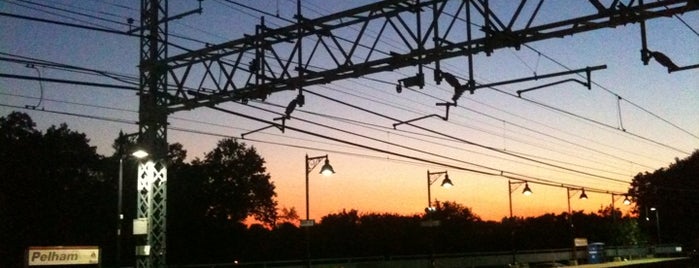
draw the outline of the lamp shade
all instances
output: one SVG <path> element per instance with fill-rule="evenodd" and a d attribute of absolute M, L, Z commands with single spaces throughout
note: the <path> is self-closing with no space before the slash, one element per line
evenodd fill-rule
<path fill-rule="evenodd" d="M 445 179 L 442 181 L 441 186 L 445 188 L 449 188 L 453 186 L 453 184 L 451 180 L 449 179 L 448 175 L 449 174 L 445 175 Z"/>
<path fill-rule="evenodd" d="M 321 168 L 320 173 L 321 174 L 326 176 L 334 174 L 335 172 L 333 168 L 329 163 L 329 159 L 325 159 L 325 163 L 324 164 Z"/>
<path fill-rule="evenodd" d="M 586 194 L 584 189 L 582 189 L 582 192 L 579 198 L 583 200 L 589 199 L 588 198 L 588 196 Z"/>
<path fill-rule="evenodd" d="M 522 192 L 525 196 L 529 196 L 533 193 L 528 185 L 528 183 L 525 183 L 525 186 Z"/>

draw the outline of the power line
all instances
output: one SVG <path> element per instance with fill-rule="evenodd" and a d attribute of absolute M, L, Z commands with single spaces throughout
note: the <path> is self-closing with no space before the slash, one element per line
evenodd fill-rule
<path fill-rule="evenodd" d="M 567 111 L 548 105 L 528 99 L 522 98 L 527 101 L 534 103 L 546 108 L 581 119 L 600 125 L 608 127 L 615 128 L 602 122 L 580 115 Z M 627 131 L 626 133 L 636 137 L 650 142 L 660 146 L 680 152 L 685 154 L 687 153 L 679 149 L 663 143 L 641 136 L 637 134 L 633 133 Z M 502 93 L 509 94 L 498 89 L 491 87 L 493 89 Z M 394 84 L 394 83 L 387 82 L 387 83 Z M 513 96 L 512 93 L 508 95 Z M 431 68 L 428 65 L 427 68 Z M 422 93 L 428 95 L 430 94 Z"/>
<path fill-rule="evenodd" d="M 611 94 L 627 102 L 632 105 L 656 118 L 685 133 L 695 138 L 695 139 L 699 139 L 699 136 L 696 135 L 660 116 L 641 106 L 626 99 L 622 97 L 618 94 L 594 81 L 590 81 L 595 85 L 601 88 Z M 534 48 L 528 44 L 522 44 L 526 47 L 533 51 L 538 53 L 539 56 L 543 56 L 547 59 L 568 70 L 572 70 L 571 68 L 565 65 L 549 56 Z M 678 16 L 674 16 L 677 18 L 683 23 L 699 37 L 699 34 L 680 17 Z M 444 13 L 454 18 L 465 22 L 465 20 L 452 14 Z M 615 129 L 617 129 L 613 127 L 593 120 L 593 122 Z M 662 146 L 668 148 L 678 151 L 673 147 L 668 147 L 662 144 L 655 143 Z M 651 140 L 646 139 L 635 134 L 631 135 L 649 141 Z M 471 24 L 480 27 L 484 26 L 473 23 Z M 682 153 L 687 154 L 689 153 L 679 150 Z M 578 75 L 582 77 L 579 73 Z M 656 143 L 652 141 L 651 142 Z"/>
<path fill-rule="evenodd" d="M 520 98 L 529 102 L 531 102 L 560 113 L 565 114 L 597 124 L 608 127 L 610 127 L 616 130 L 616 128 L 599 121 L 580 115 L 551 106 L 546 104 L 523 98 Z M 631 132 L 627 131 L 625 133 L 650 142 L 660 146 L 675 150 L 686 154 L 686 152 L 666 144 L 647 138 Z M 395 83 L 385 81 L 381 81 L 380 79 L 373 78 L 369 80 L 385 83 L 393 85 Z M 493 87 L 491 88 L 501 93 L 508 94 L 509 96 L 516 97 L 513 95 Z M 438 98 L 426 93 L 419 91 L 415 91 L 421 94 L 429 96 L 433 98 L 440 99 Z M 634 163 L 642 166 L 646 166 L 638 163 Z M 430 68 L 432 67 L 426 66 L 424 68 Z M 520 99 L 518 96 L 516 98 Z"/>
<path fill-rule="evenodd" d="M 501 170 L 500 173 L 491 173 L 453 165 L 423 158 L 403 154 L 378 148 L 360 144 L 353 142 L 291 127 L 287 127 L 288 129 L 305 134 L 333 141 L 350 145 L 356 147 L 413 160 L 424 163 L 426 163 L 484 175 L 497 176 L 520 180 L 536 181 L 540 184 L 562 187 L 575 187 L 582 188 L 583 186 L 561 183 L 545 179 L 515 173 L 507 172 Z M 127 120 L 98 116 L 43 109 L 38 110 L 30 109 L 31 110 L 50 113 L 73 116 L 112 122 L 131 124 L 137 124 L 137 122 Z M 275 123 L 266 120 L 225 109 L 216 107 L 209 107 L 209 108 L 231 114 L 251 120 L 271 124 Z M 175 128 L 178 130 L 198 134 L 204 134 L 204 131 L 196 130 L 192 130 L 181 128 Z M 583 188 L 592 192 L 611 193 L 610 191 L 588 187 Z M 27 109 L 29 108 L 19 106 L 0 104 L 0 106 L 8 107 L 18 109 Z M 230 136 L 219 134 L 213 134 L 222 137 L 228 137 Z M 505 175 L 505 173 L 514 175 L 512 176 Z"/>
<path fill-rule="evenodd" d="M 439 143 L 421 138 L 412 137 L 404 134 L 393 132 L 397 131 L 394 129 L 383 126 L 336 116 L 330 116 L 325 114 L 312 112 L 303 110 L 299 110 L 300 112 L 317 116 L 328 118 L 337 121 L 345 122 L 354 125 L 378 131 L 386 131 L 398 136 L 436 145 L 447 147 L 451 147 L 450 145 Z M 558 160 L 531 155 L 519 152 L 513 152 L 516 154 L 543 159 L 549 161 L 557 162 L 573 166 L 576 166 L 592 170 L 601 171 L 607 173 L 611 173 L 623 176 L 627 176 L 629 175 L 606 170 L 581 165 Z M 407 133 L 419 136 L 426 137 L 448 141 L 452 141 L 454 140 L 439 136 L 431 136 L 424 133 L 413 132 L 405 130 L 397 130 L 400 132 Z M 514 162 L 520 164 L 524 164 L 529 165 L 529 163 L 521 162 L 510 159 L 504 158 L 475 151 L 463 149 L 458 150 L 472 153 Z M 284 106 L 267 102 L 261 102 L 261 103 L 270 105 L 281 108 L 284 108 Z M 314 122 L 306 120 L 302 120 L 297 117 L 293 117 L 307 123 L 316 124 Z M 461 160 L 450 158 L 448 159 L 460 162 L 464 161 Z M 464 162 L 470 164 L 479 165 L 471 162 Z M 442 155 L 436 154 L 436 156 L 442 157 Z M 348 134 L 354 134 L 352 131 Z M 277 114 L 281 115 L 283 114 L 277 113 Z"/>
<path fill-rule="evenodd" d="M 79 85 L 99 87 L 116 89 L 120 89 L 138 91 L 137 87 L 118 85 L 90 82 L 73 80 L 50 78 L 42 78 L 30 76 L 0 73 L 0 77 L 28 80 L 42 81 L 58 83 L 62 83 L 74 85 Z"/>
<path fill-rule="evenodd" d="M 48 101 L 64 103 L 89 107 L 107 109 L 120 111 L 124 111 L 132 113 L 137 113 L 137 111 L 129 110 L 125 109 L 108 107 L 99 105 L 86 104 L 68 101 L 64 101 L 52 99 L 45 99 Z M 172 117 L 175 119 L 195 123 L 205 124 L 213 126 L 225 127 L 230 128 L 229 126 L 204 122 L 196 120 L 184 119 L 186 118 Z M 458 159 L 447 157 L 450 160 L 478 166 L 484 168 L 493 169 L 486 166 L 464 161 Z M 333 119 L 342 119 L 342 120 L 356 125 L 361 124 L 370 124 L 344 118 L 336 117 Z M 4 93 L 0 93 L 0 94 L 4 95 L 36 99 L 34 97 L 23 95 Z M 443 157 L 442 155 L 437 154 L 421 150 L 419 152 L 434 156 Z M 400 144 L 390 143 L 390 145 L 407 149 L 413 149 Z M 349 132 L 340 129 L 322 125 L 324 127 L 329 128 L 351 134 L 356 134 Z M 329 116 L 321 114 L 304 111 L 301 112 L 320 116 L 329 117 Z M 384 141 L 362 135 L 363 137 L 380 142 L 389 143 Z M 295 118 L 298 120 L 309 123 L 318 124 L 301 118 Z M 280 105 L 275 105 L 270 103 L 262 102 L 260 103 L 271 105 L 278 107 L 283 107 Z M 598 169 L 578 165 L 578 166 L 596 170 Z M 264 109 L 265 111 L 274 113 L 276 112 Z M 424 136 L 425 134 L 412 133 L 415 134 Z M 374 125 L 375 129 L 381 126 Z M 562 162 L 571 165 L 576 165 L 574 164 L 568 163 Z M 430 142 L 425 140 L 420 140 L 424 142 Z M 600 171 L 609 172 L 604 170 L 597 170 Z M 397 132 L 393 134 L 400 135 Z M 431 143 L 441 145 L 437 143 L 431 142 Z M 470 151 L 473 153 L 478 153 L 476 152 Z M 407 138 L 407 136 L 402 136 Z M 257 107 L 255 108 L 262 109 Z M 494 169 L 498 171 L 500 170 Z"/>
<path fill-rule="evenodd" d="M 89 104 L 72 101 L 61 100 L 49 98 L 43 98 L 44 101 L 51 102 L 67 104 L 94 108 L 105 109 L 109 110 L 125 112 L 134 113 L 138 113 L 138 111 L 121 108 L 110 107 L 102 105 Z M 0 96 L 1 95 L 24 98 L 31 99 L 38 99 L 37 97 L 29 96 L 28 95 L 16 94 L 0 92 Z"/>
<path fill-rule="evenodd" d="M 565 167 L 526 157 L 509 152 L 463 139 L 419 126 L 416 125 L 406 121 L 406 124 L 424 131 L 450 138 L 457 141 L 484 149 L 504 154 L 510 156 L 553 167 L 593 177 L 596 177 L 623 183 L 628 183 L 628 182 L 608 177 L 577 170 Z M 362 111 L 387 119 L 392 120 L 395 122 L 401 122 L 401 120 L 376 112 L 329 97 L 314 92 L 307 89 L 304 91 L 311 94 L 337 103 Z"/>
<path fill-rule="evenodd" d="M 512 125 L 516 126 L 525 130 L 531 131 L 548 137 L 553 137 L 558 140 L 583 147 L 599 153 L 599 150 L 595 150 L 589 147 L 580 145 L 576 143 L 570 142 L 566 140 L 558 138 L 548 134 L 542 134 L 543 132 L 534 130 L 534 129 L 527 127 L 490 115 L 484 113 L 474 109 L 463 106 L 456 106 L 462 109 L 479 114 L 486 117 L 498 120 L 500 122 L 507 122 Z M 650 168 L 649 166 L 634 162 L 626 159 L 602 152 L 604 154 L 626 162 L 630 162 L 630 163 L 645 167 Z M 444 101 L 444 100 L 427 93 L 424 91 L 412 90 L 413 92 L 430 97 L 434 99 Z M 482 105 L 485 105 L 493 109 L 512 115 L 512 114 L 499 108 L 488 105 L 471 99 L 466 99 L 472 101 L 473 101 Z M 385 83 L 390 84 L 392 83 L 373 78 L 371 81 L 375 81 L 381 83 Z M 540 124 L 542 123 L 526 118 L 522 119 Z M 566 133 L 580 138 L 580 136 L 576 134 L 572 134 L 568 132 L 562 131 Z M 416 110 L 405 108 L 406 111 L 414 112 Z M 363 99 L 374 102 L 378 102 L 367 98 L 363 98 Z M 344 92 L 346 94 L 357 96 L 350 93 Z M 451 119 L 449 123 L 455 124 Z M 377 103 L 383 104 L 381 101 Z M 585 139 L 589 141 L 587 138 L 581 137 Z M 591 141 L 595 143 L 599 143 L 595 141 Z M 441 88 L 437 87 L 436 88 L 441 90 Z M 605 146 L 609 145 L 599 144 Z M 410 100 L 408 101 L 415 102 Z"/>
<path fill-rule="evenodd" d="M 321 134 L 289 126 L 285 126 L 285 129 L 295 131 L 300 133 L 317 137 L 333 141 L 350 145 L 355 147 L 377 152 L 387 154 L 431 164 L 454 169 L 485 175 L 506 177 L 503 170 L 499 173 L 491 173 L 441 162 L 391 151 L 366 145 Z M 276 123 L 254 116 L 247 115 L 230 110 L 214 106 L 205 106 L 211 109 L 219 111 L 237 116 L 254 121 L 273 125 L 277 125 Z M 554 185 L 559 185 L 556 182 L 544 179 L 539 178 L 535 179 L 544 183 L 548 182 Z M 524 180 L 523 178 L 509 177 L 510 178 L 514 178 L 520 180 Z M 590 189 L 592 188 L 584 187 L 586 189 Z M 605 190 L 597 190 L 603 192 Z M 535 177 L 529 177 L 530 179 Z"/>
<path fill-rule="evenodd" d="M 0 61 L 4 61 L 27 65 L 28 64 L 65 71 L 86 74 L 97 75 L 106 77 L 125 83 L 133 85 L 139 85 L 138 81 L 138 77 L 130 75 L 114 73 L 107 71 L 88 68 L 71 65 L 57 63 L 55 62 L 37 59 L 4 52 L 0 52 L 0 55 L 10 56 L 14 58 L 0 57 Z"/>
<path fill-rule="evenodd" d="M 0 103 L 0 106 L 17 109 L 24 109 L 28 110 L 44 112 L 49 113 L 64 115 L 94 119 L 104 121 L 120 123 L 131 124 L 138 124 L 138 121 L 132 121 L 123 119 L 119 119 L 101 116 L 81 114 L 77 113 L 67 112 L 54 110 L 44 109 L 45 108 L 38 109 L 34 109 L 20 106 L 4 104 Z"/>
<path fill-rule="evenodd" d="M 8 13 L 0 12 L 0 16 L 3 16 L 28 20 L 41 22 L 58 25 L 78 28 L 103 32 L 133 37 L 139 37 L 139 35 L 134 34 L 130 34 L 125 32 L 104 28 L 94 27 L 64 22 L 52 20 L 37 18 L 26 16 Z"/>
<path fill-rule="evenodd" d="M 609 144 L 603 144 L 596 140 L 588 138 L 584 136 L 561 129 L 550 126 L 512 113 L 486 103 L 482 102 L 472 99 L 466 99 L 468 100 L 498 111 L 506 113 L 511 116 L 514 116 L 534 123 L 539 124 L 544 126 L 564 133 L 587 141 L 593 143 L 606 147 L 613 148 L 613 149 L 625 152 L 625 153 L 634 154 L 634 153 L 619 147 L 614 146 Z M 654 168 L 649 166 L 648 166 L 626 159 L 626 158 L 614 156 L 610 154 L 609 156 L 626 162 L 641 166 L 648 168 Z"/>
<path fill-rule="evenodd" d="M 48 14 L 54 16 L 82 23 L 99 27 L 103 29 L 115 30 L 112 28 L 106 27 L 106 26 L 91 22 L 73 17 L 61 14 L 51 11 L 46 10 L 41 8 L 34 7 L 23 4 L 21 4 L 16 1 L 12 1 L 4 0 L 4 1 L 33 11 L 37 11 Z M 59 8 L 50 7 L 50 9 L 57 9 Z"/>
<path fill-rule="evenodd" d="M 82 6 L 59 2 L 52 2 L 52 4 L 78 10 L 85 11 L 97 14 L 96 16 L 98 16 L 105 15 L 113 18 L 124 19 L 124 22 L 128 20 L 129 16 L 121 15 L 116 13 L 103 11 L 104 10 L 98 10 L 92 9 Z M 137 12 L 135 9 L 136 13 L 137 15 Z"/>
<path fill-rule="evenodd" d="M 543 107 L 549 109 L 562 113 L 566 115 L 580 119 L 585 121 L 616 130 L 620 130 L 615 127 L 607 124 L 600 121 L 596 120 L 586 117 L 555 107 L 551 105 L 530 99 L 522 97 L 521 99 Z M 622 132 L 645 141 L 647 141 L 665 148 L 673 150 L 688 155 L 689 153 L 683 150 L 661 142 L 633 133 L 629 131 L 624 131 Z M 519 96 L 493 87 L 488 87 L 495 91 L 512 97 L 519 98 Z"/>
<path fill-rule="evenodd" d="M 628 162 L 630 160 L 617 156 L 612 155 L 596 149 L 553 136 L 553 135 L 528 127 L 479 111 L 475 109 L 462 106 L 457 106 L 459 107 L 473 113 L 492 119 L 509 124 L 528 131 L 572 145 L 615 158 L 616 159 Z M 390 106 L 394 106 L 394 105 L 374 100 L 367 97 L 362 97 L 356 94 L 347 92 L 341 92 L 344 94 L 357 97 L 369 101 Z M 443 101 L 443 100 L 426 93 L 423 91 L 415 91 L 416 93 L 430 97 L 434 99 Z M 453 121 L 452 119 L 447 122 L 455 125 L 469 128 L 473 127 L 464 126 Z M 405 111 L 415 112 L 415 109 L 404 108 L 395 106 Z M 631 161 L 632 163 L 649 168 L 653 168 L 652 167 Z M 330 90 L 335 90 L 324 85 L 323 87 Z M 507 112 L 495 107 L 493 108 L 503 112 Z M 528 142 L 518 141 L 522 143 L 529 144 Z M 580 158 L 580 156 L 576 155 L 572 157 Z M 525 118 L 525 120 L 532 121 L 532 120 Z M 584 159 L 589 161 L 591 159 Z M 413 102 L 415 101 L 409 100 L 407 100 Z M 476 102 L 475 100 L 471 100 Z"/>
<path fill-rule="evenodd" d="M 80 12 L 70 10 L 62 8 L 51 6 L 44 4 L 34 2 L 27 0 L 18 0 L 18 1 L 37 6 L 55 10 L 65 12 L 69 14 L 78 15 L 97 20 L 116 24 L 123 26 L 129 26 L 129 24 L 125 22 L 121 22 L 109 19 Z"/>
<path fill-rule="evenodd" d="M 662 117 L 639 105 L 623 97 L 617 93 L 600 84 L 593 80 L 590 81 L 594 84 L 615 97 L 620 99 L 645 112 L 650 115 L 687 134 L 695 138 L 695 139 L 699 139 L 699 136 L 698 136 L 679 126 Z M 523 45 L 531 50 L 536 52 L 543 56 L 547 59 L 568 70 L 572 70 L 569 67 L 550 57 L 536 49 L 527 44 Z M 607 125 L 604 126 L 615 128 L 614 127 Z M 682 153 L 690 154 L 686 152 Z"/>
<path fill-rule="evenodd" d="M 22 15 L 0 12 L 0 16 L 4 16 L 9 17 L 34 21 L 42 22 L 56 25 L 72 27 L 83 29 L 115 34 L 133 37 L 140 37 L 140 35 L 116 30 L 108 28 L 96 27 L 64 22 L 53 20 L 38 18 L 31 17 Z M 186 40 L 203 44 L 208 44 L 205 42 L 199 41 L 199 40 L 175 34 L 170 34 L 171 36 Z M 176 48 L 180 49 L 184 51 L 191 52 L 192 50 L 188 48 L 184 47 L 168 41 L 167 44 Z M 88 22 L 88 24 L 94 24 L 89 22 Z M 65 16 L 59 15 L 65 17 Z"/>

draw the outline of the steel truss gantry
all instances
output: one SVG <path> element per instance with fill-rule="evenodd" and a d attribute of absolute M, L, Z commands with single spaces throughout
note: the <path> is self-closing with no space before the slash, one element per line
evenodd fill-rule
<path fill-rule="evenodd" d="M 535 23 L 545 0 L 532 1 L 520 0 L 514 12 L 499 12 L 491 6 L 488 0 L 386 0 L 317 18 L 306 18 L 301 13 L 301 2 L 297 2 L 296 22 L 284 27 L 272 29 L 266 26 L 263 17 L 253 35 L 173 56 L 167 54 L 167 0 L 142 0 L 141 37 L 139 142 L 153 152 L 152 161 L 139 166 L 138 201 L 137 216 L 148 220 L 148 233 L 145 239 L 149 255 L 137 260 L 137 267 L 159 267 L 165 265 L 166 248 L 165 237 L 167 164 L 165 160 L 167 151 L 167 116 L 171 113 L 232 101 L 239 102 L 265 98 L 272 93 L 289 90 L 299 90 L 293 105 L 303 106 L 303 87 L 411 67 L 417 67 L 417 75 L 399 79 L 396 87 L 423 87 L 424 81 L 423 65 L 431 64 L 435 83 L 446 81 L 456 89 L 451 103 L 439 103 L 443 106 L 454 106 L 463 92 L 471 92 L 485 85 L 474 82 L 473 54 L 484 53 L 488 55 L 499 49 L 511 47 L 518 49 L 528 43 L 601 29 L 639 23 L 643 40 L 640 57 L 646 65 L 651 57 L 662 63 L 662 56 L 646 48 L 644 21 L 657 18 L 674 16 L 699 9 L 699 0 L 608 1 L 605 5 L 598 0 L 587 0 L 594 13 L 540 24 Z M 468 71 L 464 84 L 453 74 L 441 72 L 440 61 L 458 57 L 468 57 Z M 537 75 L 529 78 L 510 80 L 517 82 L 537 79 Z M 579 69 L 589 74 L 591 68 Z M 475 23 L 482 26 L 473 31 Z"/>
<path fill-rule="evenodd" d="M 307 19 L 300 14 L 296 15 L 297 22 L 289 26 L 273 29 L 267 27 L 262 20 L 254 35 L 170 57 L 159 62 L 166 67 L 173 87 L 168 93 L 168 112 L 174 112 L 231 101 L 244 101 L 252 99 L 263 99 L 274 92 L 301 89 L 305 86 L 315 85 L 413 66 L 419 66 L 418 75 L 406 81 L 418 86 L 424 84 L 422 64 L 435 64 L 434 80 L 440 83 L 445 76 L 440 72 L 440 61 L 448 58 L 467 57 L 484 52 L 489 54 L 497 49 L 509 47 L 519 48 L 522 44 L 595 30 L 642 22 L 659 17 L 668 17 L 699 9 L 699 0 L 660 0 L 647 3 L 635 1 L 625 4 L 617 0 L 606 6 L 595 0 L 588 1 L 598 12 L 589 15 L 538 25 L 534 24 L 544 0 L 540 0 L 523 21 L 523 12 L 528 1 L 521 0 L 515 12 L 509 18 L 504 18 L 491 9 L 487 0 L 454 1 L 440 0 L 409 1 L 405 0 L 387 0 L 313 19 Z M 376 48 L 382 43 L 391 43 L 396 51 L 386 53 Z M 471 36 L 471 27 L 476 22 L 484 26 Z M 375 37 L 367 37 L 370 28 L 378 31 Z M 478 19 L 471 19 L 471 13 L 478 15 Z"/>

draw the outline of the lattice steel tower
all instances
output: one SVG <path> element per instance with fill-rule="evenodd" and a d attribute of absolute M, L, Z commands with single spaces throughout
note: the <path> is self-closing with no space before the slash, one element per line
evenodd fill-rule
<path fill-rule="evenodd" d="M 137 250 L 136 267 L 164 267 L 166 263 L 166 223 L 167 147 L 167 108 L 168 102 L 166 96 L 167 84 L 166 67 L 162 63 L 167 57 L 167 0 L 141 0 L 140 51 L 139 71 L 140 75 L 139 100 L 139 146 L 143 146 L 150 155 L 148 159 L 139 163 L 137 183 L 137 204 L 136 221 L 145 229 L 145 233 L 136 234 L 136 244 Z"/>

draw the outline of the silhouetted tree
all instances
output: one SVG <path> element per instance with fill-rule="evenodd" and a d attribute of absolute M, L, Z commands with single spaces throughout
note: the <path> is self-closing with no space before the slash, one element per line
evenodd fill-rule
<path fill-rule="evenodd" d="M 300 218 L 295 208 L 293 207 L 289 208 L 283 207 L 277 216 L 277 222 L 274 224 L 277 225 L 287 223 L 293 223 L 291 224 L 298 222 Z"/>
<path fill-rule="evenodd" d="M 281 260 L 302 259 L 306 255 L 304 242 L 305 237 L 305 233 L 302 229 L 290 222 L 285 222 L 278 224 L 272 229 L 269 243 L 271 244 L 271 249 L 269 252 L 274 254 L 266 254 L 263 259 L 267 260 L 270 259 Z"/>
<path fill-rule="evenodd" d="M 360 228 L 359 235 L 357 240 L 361 241 L 360 248 L 362 250 L 360 256 L 387 256 L 422 254 L 426 253 L 428 244 L 425 240 L 425 228 L 420 226 L 421 219 L 417 215 L 413 216 L 404 216 L 395 214 L 383 213 L 370 213 L 360 216 Z"/>
<path fill-rule="evenodd" d="M 170 159 L 168 193 L 168 237 L 170 261 L 174 263 L 231 262 L 242 257 L 247 261 L 259 258 L 260 251 L 252 250 L 256 248 L 261 250 L 269 248 L 270 235 L 256 225 L 253 229 L 248 230 L 243 223 L 250 215 L 268 227 L 273 227 L 276 219 L 275 187 L 266 171 L 263 158 L 252 148 L 248 148 L 243 144 L 231 139 L 220 140 L 215 149 L 205 155 L 204 160 L 196 159 L 190 164 L 184 162 L 186 151 L 179 145 L 170 145 Z"/>
<path fill-rule="evenodd" d="M 206 154 L 204 160 L 195 160 L 193 164 L 201 167 L 201 174 L 206 180 L 204 191 L 210 204 L 205 214 L 209 217 L 236 222 L 241 222 L 251 215 L 257 220 L 271 226 L 275 223 L 276 215 L 275 185 L 270 181 L 270 176 L 266 171 L 264 159 L 259 155 L 253 147 L 247 148 L 244 143 L 239 143 L 233 139 L 225 139 L 220 141 L 214 150 Z"/>
<path fill-rule="evenodd" d="M 679 242 L 699 249 L 699 209 L 689 209 L 699 207 L 699 200 L 697 196 L 699 192 L 699 157 L 699 149 L 685 159 L 678 159 L 668 167 L 659 169 L 651 173 L 640 173 L 634 177 L 629 193 L 633 196 L 636 202 L 636 211 L 639 215 L 640 225 L 649 233 L 652 240 L 657 243 L 659 237 L 662 243 L 671 242 Z M 660 218 L 659 235 L 657 225 L 658 221 L 656 217 Z M 656 208 L 656 211 L 651 211 L 651 208 Z"/>
<path fill-rule="evenodd" d="M 33 163 L 41 158 L 37 157 L 40 147 L 41 133 L 35 129 L 35 124 L 28 115 L 23 113 L 14 112 L 5 117 L 0 117 L 0 172 L 0 220 L 0 246 L 0 267 L 22 267 L 22 256 L 26 246 L 31 245 L 32 241 L 27 241 L 37 226 L 36 222 L 42 218 L 39 214 L 31 211 L 33 209 L 40 209 L 40 204 L 34 201 L 35 195 L 39 193 L 39 189 L 33 188 L 38 185 L 39 171 Z"/>
<path fill-rule="evenodd" d="M 360 217 L 357 210 L 353 209 L 349 211 L 343 210 L 342 212 L 329 214 L 321 218 L 321 224 L 311 229 L 311 251 L 314 257 L 318 255 L 329 257 L 334 257 L 357 256 L 358 244 L 359 240 L 355 239 L 359 234 Z"/>
<path fill-rule="evenodd" d="M 35 129 L 35 125 L 29 116 L 23 113 L 14 112 L 5 117 L 0 118 L 0 156 L 2 160 L 0 167 L 0 218 L 2 222 L 0 229 L 0 267 L 22 267 L 24 250 L 29 246 L 84 245 L 96 245 L 103 248 L 111 246 L 116 216 L 113 212 L 115 207 L 115 203 L 109 204 L 109 197 L 113 195 L 102 172 L 103 167 L 101 158 L 84 134 L 70 130 L 65 124 L 48 128 L 44 134 Z"/>
<path fill-rule="evenodd" d="M 597 213 L 602 219 L 601 219 L 605 224 L 600 232 L 603 232 L 604 241 L 606 241 L 608 245 L 638 245 L 643 243 L 647 240 L 646 237 L 641 231 L 640 227 L 636 218 L 633 218 L 629 215 L 623 215 L 621 211 L 616 207 L 613 211 L 611 205 L 609 205 L 600 209 Z"/>
<path fill-rule="evenodd" d="M 432 230 L 427 230 L 434 232 L 434 247 L 437 253 L 446 253 L 463 252 L 471 246 L 470 242 L 475 238 L 476 231 L 474 227 L 476 222 L 480 221 L 480 218 L 471 211 L 471 209 L 459 203 L 447 201 L 441 202 L 436 200 L 436 210 L 428 215 L 431 219 L 440 221 L 440 225 L 435 227 L 431 227 Z"/>

